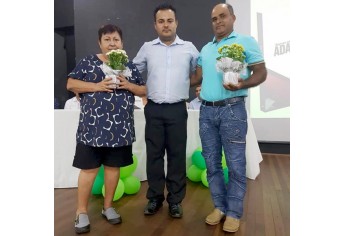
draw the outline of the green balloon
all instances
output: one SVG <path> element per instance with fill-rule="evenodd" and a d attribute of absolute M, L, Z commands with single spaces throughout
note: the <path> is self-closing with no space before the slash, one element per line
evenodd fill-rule
<path fill-rule="evenodd" d="M 222 153 L 222 167 L 223 169 L 227 168 L 226 159 L 225 160 L 225 155 L 226 154 Z"/>
<path fill-rule="evenodd" d="M 104 167 L 102 164 L 98 171 L 97 176 L 102 177 L 100 178 L 104 179 Z"/>
<path fill-rule="evenodd" d="M 105 194 L 105 185 L 103 185 L 102 188 L 101 192 L 104 198 Z"/>
<path fill-rule="evenodd" d="M 113 201 L 116 201 L 122 197 L 124 193 L 124 184 L 122 180 L 120 178 L 114 195 Z"/>
<path fill-rule="evenodd" d="M 140 189 L 141 185 L 140 180 L 136 177 L 132 175 L 123 179 L 124 187 L 124 192 L 127 194 L 133 194 L 137 193 Z"/>
<path fill-rule="evenodd" d="M 198 168 L 203 170 L 206 169 L 206 165 L 205 160 L 201 153 L 201 150 L 195 150 L 192 156 L 192 164 L 198 167 Z"/>
<path fill-rule="evenodd" d="M 209 185 L 207 179 L 207 169 L 203 170 L 203 171 L 201 175 L 201 180 L 204 186 L 209 187 Z"/>
<path fill-rule="evenodd" d="M 228 168 L 226 167 L 227 168 L 223 169 L 223 172 L 226 185 L 229 181 Z"/>
<path fill-rule="evenodd" d="M 104 183 L 104 178 L 101 177 L 97 175 L 93 184 L 91 192 L 92 194 L 97 195 L 102 194 L 102 187 Z"/>
<path fill-rule="evenodd" d="M 187 176 L 191 181 L 196 182 L 200 182 L 201 180 L 201 174 L 203 171 L 204 170 L 200 169 L 196 166 L 195 165 L 191 165 L 188 169 L 187 172 Z"/>
<path fill-rule="evenodd" d="M 138 164 L 138 160 L 136 156 L 134 154 L 133 157 L 133 163 L 130 165 L 124 167 L 120 167 L 120 178 L 123 179 L 133 174 L 136 169 Z"/>
<path fill-rule="evenodd" d="M 122 197 L 124 193 L 124 184 L 122 180 L 120 178 L 116 189 L 115 192 L 113 199 L 113 201 L 116 201 Z M 102 190 L 102 194 L 104 198 L 105 195 L 105 185 L 103 185 Z"/>

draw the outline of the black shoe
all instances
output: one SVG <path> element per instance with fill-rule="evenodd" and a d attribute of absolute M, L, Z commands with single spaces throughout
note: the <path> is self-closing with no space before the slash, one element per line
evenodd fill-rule
<path fill-rule="evenodd" d="M 162 206 L 163 205 L 162 202 L 155 200 L 149 200 L 148 204 L 147 205 L 144 210 L 144 214 L 147 215 L 152 215 L 156 213 Z"/>
<path fill-rule="evenodd" d="M 183 210 L 181 204 L 177 203 L 179 204 L 169 204 L 169 215 L 174 218 L 182 218 L 183 212 Z"/>

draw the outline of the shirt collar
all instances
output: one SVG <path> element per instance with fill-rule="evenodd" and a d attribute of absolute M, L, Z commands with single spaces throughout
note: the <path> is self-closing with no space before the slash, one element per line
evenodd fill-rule
<path fill-rule="evenodd" d="M 226 37 L 221 40 L 221 41 L 226 39 L 235 38 L 238 36 L 238 33 L 234 31 L 231 31 L 233 32 Z M 214 36 L 212 42 L 213 44 L 217 43 L 217 41 L 215 37 Z"/>
<path fill-rule="evenodd" d="M 178 36 L 177 34 L 174 41 L 170 46 L 177 44 L 176 45 L 180 44 L 184 44 L 186 42 L 184 41 L 178 37 Z M 158 38 L 152 41 L 153 46 L 154 45 L 159 44 L 166 45 L 160 40 L 159 36 Z"/>

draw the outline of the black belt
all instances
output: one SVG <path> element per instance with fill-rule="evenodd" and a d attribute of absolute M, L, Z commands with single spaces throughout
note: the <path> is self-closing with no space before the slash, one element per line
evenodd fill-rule
<path fill-rule="evenodd" d="M 244 101 L 244 97 L 234 97 L 232 98 L 225 99 L 223 100 L 216 101 L 210 102 L 212 101 L 207 101 L 203 100 L 202 103 L 203 105 L 208 106 L 225 106 L 229 104 L 232 104 L 239 101 Z"/>

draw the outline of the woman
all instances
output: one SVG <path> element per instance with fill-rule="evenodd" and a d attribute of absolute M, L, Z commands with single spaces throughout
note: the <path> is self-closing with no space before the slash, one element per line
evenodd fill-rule
<path fill-rule="evenodd" d="M 67 89 L 68 90 L 80 95 L 80 115 L 79 124 L 76 137 L 77 143 L 73 166 L 77 168 L 81 169 L 78 180 L 78 204 L 76 214 L 75 227 L 76 233 L 85 233 L 90 231 L 90 222 L 87 214 L 88 202 L 93 184 L 99 168 L 103 163 L 104 169 L 104 178 L 105 188 L 104 205 L 102 211 L 102 215 L 112 224 L 121 223 L 121 217 L 112 206 L 113 197 L 119 180 L 120 172 L 120 167 L 129 165 L 133 163 L 132 154 L 132 144 L 135 140 L 134 123 L 134 107 L 135 95 L 142 97 L 146 95 L 146 90 L 145 83 L 139 72 L 133 63 L 130 61 L 125 65 L 131 70 L 132 76 L 130 77 L 118 76 L 117 79 L 121 81 L 115 88 L 111 78 L 107 78 L 101 69 L 102 64 L 108 62 L 107 52 L 116 49 L 123 49 L 122 33 L 121 29 L 114 25 L 105 25 L 100 28 L 98 32 L 99 42 L 101 53 L 94 55 L 90 55 L 82 59 L 75 68 L 68 76 Z"/>

